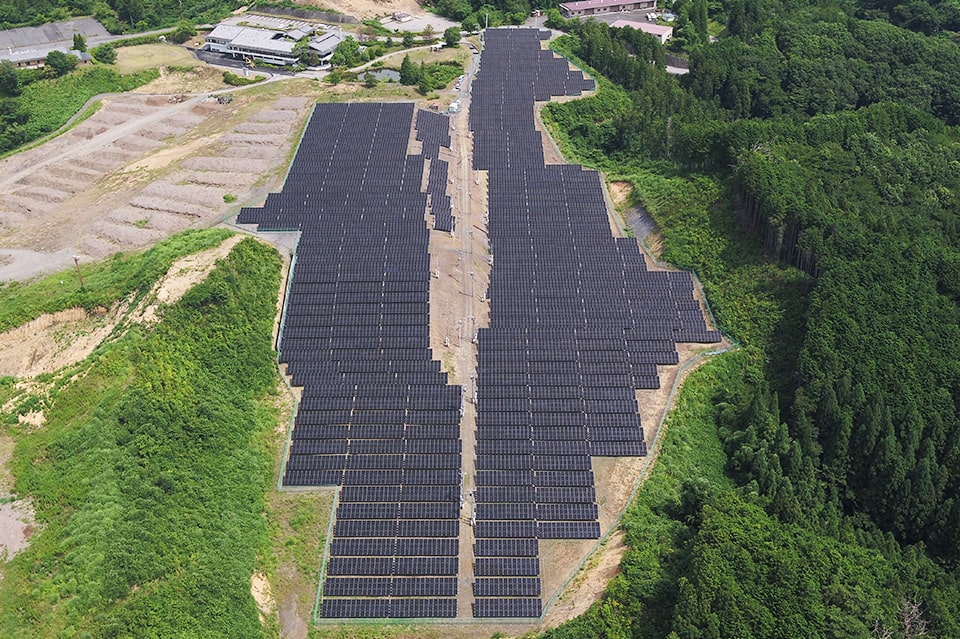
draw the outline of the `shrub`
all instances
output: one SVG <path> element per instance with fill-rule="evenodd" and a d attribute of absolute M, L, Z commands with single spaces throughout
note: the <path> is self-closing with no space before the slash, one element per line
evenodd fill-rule
<path fill-rule="evenodd" d="M 60 51 L 55 50 L 48 53 L 45 64 L 46 74 L 51 77 L 59 77 L 64 75 L 75 68 L 79 62 L 79 58 L 73 55 L 67 54 Z"/>
<path fill-rule="evenodd" d="M 197 34 L 196 28 L 190 23 L 186 21 L 179 21 L 176 26 L 169 36 L 170 40 L 176 43 L 181 44 L 185 42 Z"/>
<path fill-rule="evenodd" d="M 461 35 L 460 28 L 453 26 L 448 28 L 444 32 L 444 41 L 446 46 L 451 48 L 458 47 Z"/>
<path fill-rule="evenodd" d="M 117 57 L 115 47 L 109 43 L 104 43 L 93 48 L 90 52 L 91 56 L 97 61 L 106 64 L 115 64 Z"/>
<path fill-rule="evenodd" d="M 258 75 L 251 77 L 242 77 L 226 70 L 223 74 L 223 82 L 232 86 L 245 86 L 259 82 L 265 79 L 265 76 Z"/>

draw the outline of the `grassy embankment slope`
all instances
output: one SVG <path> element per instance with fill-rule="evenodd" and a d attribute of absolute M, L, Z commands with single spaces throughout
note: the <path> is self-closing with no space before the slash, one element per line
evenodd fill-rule
<path fill-rule="evenodd" d="M 277 379 L 271 336 L 280 279 L 280 259 L 274 249 L 246 238 L 200 283 L 162 313 L 162 320 L 153 326 L 129 325 L 95 350 L 86 361 L 45 379 L 52 386 L 45 401 L 47 423 L 38 429 L 8 424 L 5 428 L 17 443 L 11 464 L 19 496 L 31 499 L 39 526 L 29 548 L 3 566 L 0 587 L 0 636 L 28 637 L 253 637 L 278 634 L 275 620 L 262 627 L 250 589 L 251 574 L 258 565 L 270 568 L 285 558 L 271 550 L 271 539 L 284 531 L 268 529 L 266 496 L 272 484 L 278 406 Z M 65 273 L 33 284 L 8 286 L 0 291 L 0 308 L 21 310 L 3 316 L 3 326 L 14 326 L 43 312 L 79 305 L 92 306 L 144 295 L 177 257 L 221 242 L 227 234 L 220 229 L 179 235 L 138 256 L 123 256 L 84 268 L 86 291 L 59 292 Z"/>

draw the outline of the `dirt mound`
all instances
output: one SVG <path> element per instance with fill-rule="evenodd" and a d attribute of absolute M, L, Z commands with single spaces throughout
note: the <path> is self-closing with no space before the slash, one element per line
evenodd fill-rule
<path fill-rule="evenodd" d="M 123 310 L 123 306 L 119 305 L 101 317 L 90 316 L 83 308 L 69 309 L 52 314 L 45 314 L 22 326 L 0 334 L 0 376 L 33 377 L 41 373 L 54 371 L 84 359 L 112 331 Z"/>

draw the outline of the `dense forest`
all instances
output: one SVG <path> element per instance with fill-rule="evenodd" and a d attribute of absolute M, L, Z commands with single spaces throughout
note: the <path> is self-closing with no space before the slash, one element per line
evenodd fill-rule
<path fill-rule="evenodd" d="M 239 0 L 0 0 L 0 28 L 40 24 L 68 19 L 73 16 L 94 16 L 112 33 L 134 32 L 172 25 L 183 19 L 197 24 L 217 21 L 246 3 Z"/>
<path fill-rule="evenodd" d="M 585 616 L 547 634 L 550 638 L 610 636 L 665 637 L 861 637 L 960 636 L 960 405 L 960 200 L 960 46 L 944 30 L 956 28 L 945 5 L 896 5 L 732 0 L 710 7 L 710 18 L 727 26 L 717 41 L 686 39 L 691 73 L 678 77 L 666 73 L 659 43 L 631 29 L 611 29 L 602 23 L 550 20 L 568 32 L 553 45 L 598 75 L 599 91 L 587 99 L 549 105 L 542 114 L 569 155 L 634 185 L 634 197 L 661 225 L 665 259 L 698 272 L 719 320 L 744 348 L 725 366 L 726 376 L 692 381 L 704 404 L 700 415 L 712 424 L 697 444 L 715 443 L 723 458 L 694 466 L 661 497 L 642 496 L 625 521 L 631 549 L 605 599 Z M 936 28 L 917 22 L 921 9 L 936 18 Z"/>

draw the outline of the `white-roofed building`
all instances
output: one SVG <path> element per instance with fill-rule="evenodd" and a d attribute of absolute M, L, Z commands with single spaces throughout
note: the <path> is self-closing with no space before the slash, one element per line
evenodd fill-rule
<path fill-rule="evenodd" d="M 630 27 L 658 38 L 663 45 L 672 37 L 673 27 L 644 22 L 619 19 L 610 24 L 611 27 L 616 28 Z"/>
<path fill-rule="evenodd" d="M 284 32 L 263 29 L 226 25 L 219 25 L 205 37 L 205 49 L 228 54 L 234 57 L 250 58 L 272 64 L 284 66 L 294 64 L 298 61 L 298 56 L 292 52 L 296 41 L 289 39 Z"/>
<path fill-rule="evenodd" d="M 206 42 L 222 45 L 228 44 L 243 31 L 244 27 L 221 24 L 215 27 L 205 38 Z"/>
<path fill-rule="evenodd" d="M 293 65 L 299 61 L 299 57 L 294 51 L 295 45 L 315 31 L 312 27 L 300 27 L 286 31 L 225 24 L 219 24 L 205 38 L 204 50 L 227 54 L 237 58 L 249 58 L 253 60 L 281 66 Z M 338 29 L 310 37 L 308 47 L 318 55 L 322 61 L 330 57 L 338 44 L 343 40 L 342 32 Z"/>

